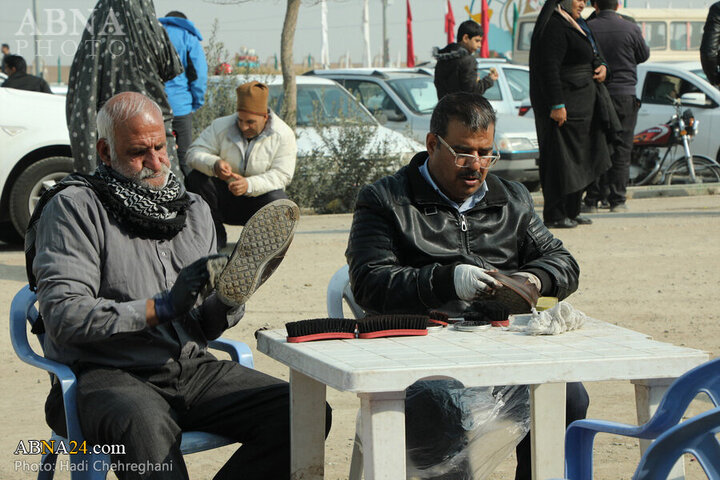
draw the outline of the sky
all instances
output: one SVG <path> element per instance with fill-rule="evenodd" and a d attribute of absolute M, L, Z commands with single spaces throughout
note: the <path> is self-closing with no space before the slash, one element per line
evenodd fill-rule
<path fill-rule="evenodd" d="M 154 0 L 156 14 L 162 16 L 172 10 L 180 10 L 192 20 L 203 35 L 206 45 L 215 19 L 219 22 L 218 38 L 232 54 L 244 48 L 254 49 L 261 63 L 273 64 L 274 55 L 280 56 L 280 39 L 286 6 L 286 0 L 246 0 L 242 3 L 227 5 L 217 4 L 234 0 Z M 35 0 L 37 11 L 40 54 L 46 64 L 70 65 L 86 19 L 97 0 Z M 363 38 L 361 28 L 362 0 L 328 0 L 328 36 L 330 62 L 337 62 L 347 54 L 354 63 L 362 62 Z M 409 0 L 411 6 L 414 49 L 418 62 L 430 60 L 433 46 L 445 47 L 444 17 L 447 0 Z M 32 0 L 0 0 L 0 42 L 9 44 L 13 53 L 18 53 L 30 61 L 33 56 Z M 319 0 L 302 0 L 294 43 L 294 63 L 306 62 L 309 55 L 319 62 L 321 43 L 321 11 Z M 390 59 L 393 63 L 406 60 L 406 0 L 388 0 L 387 19 Z M 382 0 L 369 0 L 371 49 L 373 57 L 380 59 L 382 50 Z M 667 7 L 708 8 L 712 0 L 627 0 L 627 7 L 643 8 L 647 5 L 653 8 Z M 519 3 L 521 9 L 537 5 L 538 0 L 489 0 L 490 9 L 507 18 L 511 1 Z M 450 0 L 457 24 L 468 18 L 465 9 L 473 0 Z M 479 12 L 481 0 L 474 0 L 473 14 Z M 493 33 L 491 29 L 491 48 L 493 50 Z"/>

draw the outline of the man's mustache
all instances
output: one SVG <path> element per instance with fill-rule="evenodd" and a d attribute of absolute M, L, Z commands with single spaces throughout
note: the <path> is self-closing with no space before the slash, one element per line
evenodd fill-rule
<path fill-rule="evenodd" d="M 477 170 L 479 171 L 471 171 L 462 174 L 458 176 L 463 179 L 473 179 L 482 180 L 482 175 L 481 171 Z"/>

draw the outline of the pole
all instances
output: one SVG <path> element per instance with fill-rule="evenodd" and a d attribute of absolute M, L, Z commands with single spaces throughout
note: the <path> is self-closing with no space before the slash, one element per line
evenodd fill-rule
<path fill-rule="evenodd" d="M 388 0 L 381 0 L 383 8 L 382 9 L 382 19 L 383 29 L 382 27 L 383 35 L 383 67 L 389 67 L 389 42 L 387 34 L 387 11 Z"/>
<path fill-rule="evenodd" d="M 32 6 L 33 10 L 34 34 L 34 51 L 35 75 L 39 76 L 40 72 L 38 50 L 38 41 L 39 43 L 38 34 L 37 9 L 37 0 L 33 0 Z"/>

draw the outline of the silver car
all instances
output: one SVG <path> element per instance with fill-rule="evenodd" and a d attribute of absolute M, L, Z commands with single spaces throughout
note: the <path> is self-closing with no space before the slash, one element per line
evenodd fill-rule
<path fill-rule="evenodd" d="M 313 70 L 305 74 L 325 77 L 336 81 L 352 92 L 369 111 L 383 124 L 389 128 L 409 135 L 424 144 L 426 135 L 429 131 L 431 114 L 437 102 L 437 95 L 433 81 L 433 75 L 426 69 L 357 68 L 347 69 Z M 539 174 L 537 164 L 538 144 L 534 121 L 523 118 L 505 108 L 500 108 L 496 102 L 491 100 L 498 113 L 495 139 L 502 158 L 492 171 L 504 178 L 522 182 L 532 190 L 539 186 Z"/>

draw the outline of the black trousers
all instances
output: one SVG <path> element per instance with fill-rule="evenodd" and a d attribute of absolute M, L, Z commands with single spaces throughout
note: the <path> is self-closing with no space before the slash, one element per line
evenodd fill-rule
<path fill-rule="evenodd" d="M 111 456 L 111 462 L 128 466 L 115 471 L 120 479 L 188 479 L 188 473 L 180 450 L 181 430 L 194 430 L 220 434 L 243 443 L 216 475 L 215 479 L 242 480 L 288 479 L 290 475 L 289 387 L 286 382 L 229 361 L 219 361 L 208 355 L 203 357 L 176 361 L 160 367 L 140 368 L 128 371 L 107 367 L 88 365 L 77 368 L 78 386 L 78 412 L 82 430 L 88 442 L 98 445 L 123 444 L 126 449 L 125 455 Z M 61 434 L 65 431 L 61 397 L 56 384 L 46 402 L 46 418 L 51 428 Z M 132 465 L 167 465 L 165 472 L 157 468 L 142 475 L 132 469 Z M 328 405 L 326 421 L 326 435 L 330 428 L 331 411 Z"/>
<path fill-rule="evenodd" d="M 565 195 L 559 194 L 555 195 L 554 192 L 543 190 L 544 199 L 543 214 L 543 219 L 545 223 L 559 221 L 568 218 L 574 219 L 579 215 L 581 206 L 583 190 Z"/>
<path fill-rule="evenodd" d="M 607 200 L 611 207 L 626 202 L 627 185 L 629 180 L 629 168 L 635 128 L 640 105 L 635 95 L 615 95 L 612 99 L 616 112 L 621 122 L 623 131 L 617 138 L 611 158 L 612 164 L 611 168 L 592 184 L 588 187 L 585 202 L 589 205 L 595 205 L 602 200 Z"/>
<path fill-rule="evenodd" d="M 462 384 L 455 380 L 442 380 L 438 381 L 419 381 L 406 389 L 406 444 L 409 452 L 408 457 L 416 466 L 422 469 L 441 462 L 446 458 L 451 457 L 466 447 L 466 429 L 463 423 L 463 410 L 440 385 L 453 389 L 461 388 Z M 589 404 L 589 397 L 582 383 L 568 383 L 566 387 L 566 425 L 576 420 L 585 418 Z M 530 432 L 521 441 L 516 448 L 517 463 L 515 480 L 532 480 Z M 468 460 L 463 458 L 455 464 L 453 471 L 437 476 L 431 480 L 466 480 L 472 478 Z M 513 415 L 524 415 L 526 412 L 518 411 L 505 412 L 511 419 Z M 520 396 L 529 394 L 527 390 L 513 394 Z"/>
<path fill-rule="evenodd" d="M 173 132 L 176 138 L 177 152 L 178 160 L 180 168 L 184 176 L 186 176 L 193 170 L 186 164 L 185 159 L 186 153 L 192 142 L 193 114 L 191 113 L 186 115 L 174 117 L 172 123 Z"/>
<path fill-rule="evenodd" d="M 284 190 L 275 190 L 255 197 L 245 196 L 235 196 L 229 191 L 227 183 L 215 177 L 210 177 L 196 170 L 192 170 L 186 178 L 186 186 L 189 191 L 199 194 L 210 206 L 212 218 L 215 225 L 219 246 L 224 246 L 227 237 L 223 223 L 234 225 L 243 225 L 262 207 L 275 200 L 288 198 Z"/>

